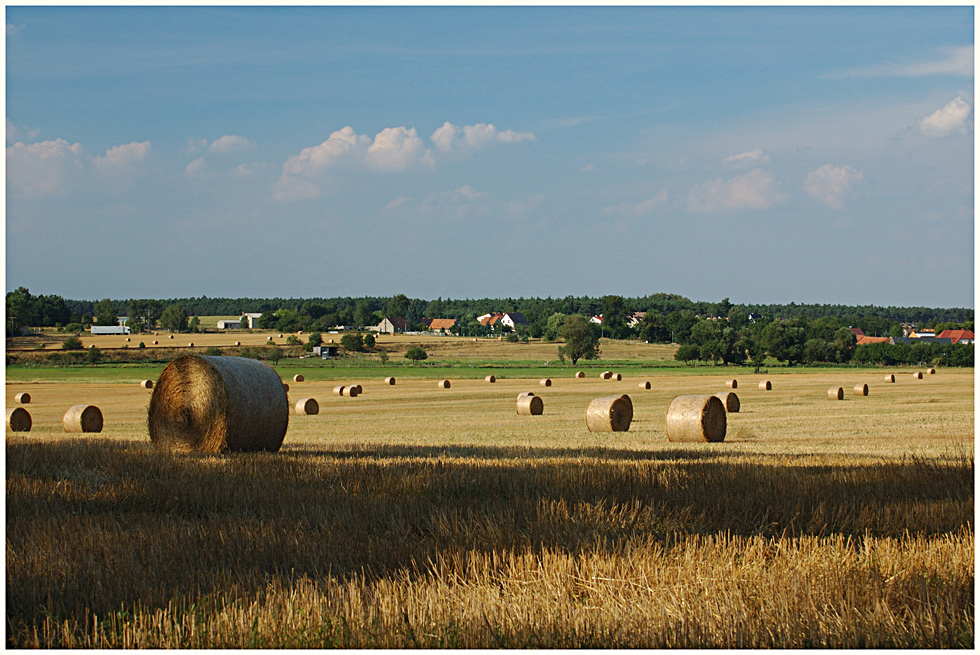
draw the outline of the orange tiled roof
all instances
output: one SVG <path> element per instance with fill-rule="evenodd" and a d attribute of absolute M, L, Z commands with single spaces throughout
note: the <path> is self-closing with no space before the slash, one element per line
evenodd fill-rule
<path fill-rule="evenodd" d="M 857 337 L 856 345 L 863 345 L 875 343 L 887 343 L 890 341 L 889 337 L 871 337 L 864 335 Z"/>

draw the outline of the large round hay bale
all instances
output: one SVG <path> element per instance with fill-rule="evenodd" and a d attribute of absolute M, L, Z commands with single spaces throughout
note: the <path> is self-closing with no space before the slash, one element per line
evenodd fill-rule
<path fill-rule="evenodd" d="M 156 444 L 173 451 L 195 451 L 205 453 L 264 451 L 276 452 L 280 449 L 288 426 L 289 402 L 283 383 L 273 368 L 261 361 L 243 357 L 187 355 L 173 360 L 162 372 L 150 401 L 148 417 L 150 439 Z"/>
<path fill-rule="evenodd" d="M 345 397 L 357 397 L 360 393 L 358 385 L 345 386 L 341 394 Z"/>
<path fill-rule="evenodd" d="M 612 371 L 604 371 L 599 375 L 600 379 L 606 380 L 610 379 L 612 375 Z"/>
<path fill-rule="evenodd" d="M 495 383 L 496 379 L 494 375 L 489 375 L 485 377 L 485 381 L 488 383 Z"/>
<path fill-rule="evenodd" d="M 31 397 L 29 393 L 25 392 L 19 392 L 14 397 L 15 402 L 22 404 L 29 404 L 31 401 Z"/>
<path fill-rule="evenodd" d="M 13 432 L 26 432 L 30 431 L 32 424 L 32 419 L 28 411 L 21 407 L 16 407 L 7 410 L 6 417 L 7 429 Z"/>
<path fill-rule="evenodd" d="M 553 384 L 552 383 L 551 379 L 545 378 L 540 380 L 539 385 L 545 387 L 549 387 Z"/>
<path fill-rule="evenodd" d="M 827 391 L 828 399 L 835 400 L 844 400 L 844 391 L 842 387 L 832 387 Z"/>
<path fill-rule="evenodd" d="M 234 345 L 237 347 L 242 345 L 240 341 L 236 341 Z"/>
<path fill-rule="evenodd" d="M 152 345 L 157 345 L 159 344 L 158 340 L 154 340 L 152 343 L 154 344 Z"/>
<path fill-rule="evenodd" d="M 360 384 L 356 384 L 351 386 L 355 389 L 359 395 L 363 393 L 363 389 L 361 385 Z"/>
<path fill-rule="evenodd" d="M 890 374 L 885 376 L 884 377 L 884 381 L 888 383 L 895 383 L 896 379 L 894 374 Z"/>
<path fill-rule="evenodd" d="M 772 385 L 770 380 L 765 380 L 760 382 L 758 386 L 760 390 L 767 390 L 767 391 L 772 389 Z"/>
<path fill-rule="evenodd" d="M 313 398 L 305 398 L 295 402 L 295 412 L 299 415 L 316 415 L 319 411 L 319 406 L 317 401 Z"/>
<path fill-rule="evenodd" d="M 619 373 L 613 373 L 610 377 L 609 379 L 615 381 L 621 381 L 623 376 Z"/>
<path fill-rule="evenodd" d="M 732 379 L 727 381 L 726 382 L 726 387 L 730 389 L 737 389 L 738 384 L 736 379 Z"/>
<path fill-rule="evenodd" d="M 288 393 L 289 389 L 289 387 L 288 383 L 283 383 L 283 387 L 286 392 Z"/>
<path fill-rule="evenodd" d="M 125 340 L 126 342 L 130 342 L 131 340 L 130 336 L 129 338 L 128 336 Z"/>
<path fill-rule="evenodd" d="M 628 431 L 633 415 L 633 409 L 632 402 L 629 396 L 625 395 L 614 395 L 598 398 L 591 401 L 587 409 L 586 416 L 587 429 L 591 432 Z"/>
<path fill-rule="evenodd" d="M 913 378 L 916 379 L 920 380 L 923 379 L 923 375 L 922 373 L 917 371 L 918 372 L 913 373 Z"/>
<path fill-rule="evenodd" d="M 153 388 L 153 384 L 152 380 L 146 379 L 145 379 L 140 382 L 140 387 L 144 389 L 151 389 Z"/>
<path fill-rule="evenodd" d="M 855 395 L 860 396 L 868 396 L 869 392 L 869 388 L 867 384 L 857 384 L 853 390 Z"/>
<path fill-rule="evenodd" d="M 438 382 L 438 388 L 443 389 L 447 389 L 451 388 L 451 384 L 449 380 L 445 379 Z"/>
<path fill-rule="evenodd" d="M 517 415 L 541 415 L 543 412 L 543 400 L 539 397 L 532 395 L 520 395 L 517 400 Z"/>
<path fill-rule="evenodd" d="M 575 378 L 585 378 L 585 373 L 582 371 L 577 371 L 575 374 Z"/>
<path fill-rule="evenodd" d="M 174 339 L 174 335 L 172 333 L 170 336 L 169 334 L 169 339 Z"/>
<path fill-rule="evenodd" d="M 737 395 L 733 392 L 721 392 L 714 394 L 717 397 L 722 401 L 728 413 L 738 413 L 740 410 L 740 401 Z"/>
<path fill-rule="evenodd" d="M 645 381 L 638 383 L 638 388 L 641 389 L 647 390 L 651 389 L 652 385 L 649 381 Z"/>
<path fill-rule="evenodd" d="M 535 396 L 535 392 L 526 391 L 528 392 L 522 392 L 518 394 L 518 399 L 519 399 L 525 396 Z"/>
<path fill-rule="evenodd" d="M 294 375 L 293 380 L 295 382 L 303 382 L 305 379 L 303 375 L 301 374 L 298 374 Z"/>
<path fill-rule="evenodd" d="M 393 377 L 388 376 L 384 380 L 385 384 L 390 385 L 395 385 L 397 380 Z"/>
<path fill-rule="evenodd" d="M 936 373 L 936 369 L 935 368 L 931 368 L 927 370 L 927 373 L 931 375 L 932 375 Z"/>
<path fill-rule="evenodd" d="M 333 395 L 338 396 L 343 396 L 344 388 L 345 390 L 345 385 L 338 385 L 333 388 Z"/>
<path fill-rule="evenodd" d="M 727 428 L 727 412 L 721 399 L 713 395 L 676 396 L 668 406 L 666 418 L 666 431 L 669 442 L 719 442 L 725 439 Z"/>
<path fill-rule="evenodd" d="M 194 347 L 194 343 L 193 342 L 189 342 L 188 345 L 191 349 L 192 348 Z"/>
<path fill-rule="evenodd" d="M 85 433 L 92 432 L 101 432 L 103 427 L 103 416 L 101 410 L 97 407 L 93 405 L 88 405 L 81 404 L 70 407 L 63 417 L 63 427 L 65 432 L 72 433 L 81 432 Z"/>

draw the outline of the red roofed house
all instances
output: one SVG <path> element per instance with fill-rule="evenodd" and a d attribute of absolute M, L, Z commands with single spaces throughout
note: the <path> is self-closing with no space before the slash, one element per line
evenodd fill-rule
<path fill-rule="evenodd" d="M 856 345 L 865 345 L 875 343 L 890 343 L 890 337 L 871 337 L 861 334 L 863 335 L 858 336 L 856 341 Z"/>
<path fill-rule="evenodd" d="M 947 329 L 936 336 L 939 338 L 949 338 L 953 344 L 961 342 L 968 343 L 975 343 L 975 336 L 973 332 L 969 330 L 955 330 Z"/>
<path fill-rule="evenodd" d="M 860 339 L 861 337 L 865 336 L 865 334 L 861 328 L 850 327 L 849 329 L 852 333 L 856 337 Z"/>
<path fill-rule="evenodd" d="M 451 330 L 456 325 L 456 319 L 423 319 L 423 322 L 430 331 L 441 331 L 446 332 Z"/>

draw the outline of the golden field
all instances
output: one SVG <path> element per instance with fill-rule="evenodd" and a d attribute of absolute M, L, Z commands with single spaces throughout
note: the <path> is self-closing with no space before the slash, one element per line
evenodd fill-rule
<path fill-rule="evenodd" d="M 721 392 L 732 374 L 720 369 L 625 377 L 618 382 L 553 374 L 550 388 L 533 379 L 453 379 L 451 370 L 431 371 L 452 381 L 451 389 L 437 389 L 436 379 L 360 379 L 364 394 L 354 399 L 332 396 L 331 369 L 304 370 L 305 382 L 288 381 L 290 402 L 313 396 L 321 406 L 318 416 L 291 415 L 283 449 L 277 454 L 172 455 L 154 450 L 147 436 L 146 411 L 151 392 L 138 387 L 140 376 L 111 383 L 9 382 L 5 390 L 8 409 L 19 391 L 31 393 L 32 432 L 7 434 L 7 593 L 8 647 L 354 647 L 565 648 L 592 647 L 887 647 L 970 648 L 974 642 L 974 371 L 944 369 L 915 381 L 910 370 L 835 370 L 737 375 L 741 411 L 729 415 L 726 441 L 713 444 L 669 443 L 663 426 L 667 405 L 675 395 Z M 632 397 L 635 417 L 628 433 L 588 433 L 583 415 L 590 399 L 616 393 Z M 60 422 L 66 408 L 80 402 L 101 407 L 107 427 L 98 435 L 65 435 Z M 543 416 L 517 416 L 516 396 L 530 390 L 545 400 Z M 827 389 L 843 386 L 846 400 L 828 401 Z M 852 393 L 858 383 L 870 386 L 867 398 Z M 772 381 L 771 392 L 757 388 L 761 379 Z"/>

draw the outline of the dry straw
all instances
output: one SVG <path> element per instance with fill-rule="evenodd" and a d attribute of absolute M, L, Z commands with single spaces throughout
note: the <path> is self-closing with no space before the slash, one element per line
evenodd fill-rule
<path fill-rule="evenodd" d="M 639 383 L 638 384 L 638 388 L 647 390 L 651 389 L 652 385 L 649 381 L 644 381 Z"/>
<path fill-rule="evenodd" d="M 351 385 L 343 388 L 342 395 L 345 397 L 357 397 L 360 393 L 358 385 Z"/>
<path fill-rule="evenodd" d="M 396 379 L 393 377 L 388 376 L 384 380 L 385 384 L 389 385 L 393 385 L 392 386 L 396 384 Z"/>
<path fill-rule="evenodd" d="M 868 396 L 869 392 L 869 388 L 867 384 L 857 384 L 853 390 L 855 395 L 860 396 Z"/>
<path fill-rule="evenodd" d="M 604 371 L 599 375 L 600 379 L 607 380 L 611 378 L 612 376 L 612 372 L 610 371 Z"/>
<path fill-rule="evenodd" d="M 289 389 L 289 387 L 288 383 L 283 383 L 283 387 L 286 392 L 288 393 Z"/>
<path fill-rule="evenodd" d="M 152 380 L 146 379 L 145 379 L 140 382 L 140 387 L 144 389 L 151 389 L 153 388 L 153 384 Z"/>
<path fill-rule="evenodd" d="M 485 381 L 488 383 L 495 383 L 496 379 L 494 375 L 489 375 L 485 377 Z"/>
<path fill-rule="evenodd" d="M 833 387 L 828 390 L 828 399 L 835 400 L 844 400 L 844 391 L 842 387 Z"/>
<path fill-rule="evenodd" d="M 451 384 L 449 380 L 445 379 L 438 382 L 438 388 L 443 389 L 447 389 L 451 388 Z"/>
<path fill-rule="evenodd" d="M 84 432 L 82 433 L 95 432 L 101 432 L 103 427 L 103 416 L 101 410 L 97 407 L 93 405 L 85 405 L 81 404 L 70 407 L 63 417 L 63 427 L 65 432 L 71 433 Z"/>
<path fill-rule="evenodd" d="M 158 345 L 158 340 L 154 340 L 153 343 L 153 345 Z"/>
<path fill-rule="evenodd" d="M 884 377 L 884 381 L 888 383 L 895 383 L 896 379 L 894 374 L 889 374 Z"/>
<path fill-rule="evenodd" d="M 582 371 L 577 371 L 574 377 L 577 378 L 585 378 L 585 373 Z"/>
<path fill-rule="evenodd" d="M 760 382 L 758 386 L 760 390 L 767 390 L 767 391 L 772 389 L 772 385 L 770 380 L 765 380 Z"/>
<path fill-rule="evenodd" d="M 737 395 L 733 392 L 720 392 L 715 394 L 723 403 L 728 413 L 738 413 L 740 410 L 740 401 Z"/>
<path fill-rule="evenodd" d="M 338 396 L 343 396 L 343 394 L 345 387 L 344 385 L 338 385 L 333 388 L 333 395 Z"/>
<path fill-rule="evenodd" d="M 518 415 L 539 415 L 543 414 L 543 400 L 539 397 L 532 395 L 519 395 L 517 401 L 517 407 L 516 411 Z"/>
<path fill-rule="evenodd" d="M 736 379 L 732 379 L 727 381 L 726 382 L 726 387 L 730 389 L 737 389 L 738 384 Z"/>
<path fill-rule="evenodd" d="M 192 348 L 194 347 L 194 343 L 193 342 L 189 342 L 188 346 Z"/>
<path fill-rule="evenodd" d="M 621 381 L 623 376 L 619 373 L 615 373 L 610 376 L 610 380 L 617 381 Z"/>
<path fill-rule="evenodd" d="M 931 368 L 927 370 L 927 371 L 928 374 L 932 375 L 936 373 L 936 370 L 933 368 Z"/>
<path fill-rule="evenodd" d="M 293 380 L 295 382 L 303 382 L 305 379 L 303 375 L 301 374 L 298 374 L 294 375 Z"/>
<path fill-rule="evenodd" d="M 633 409 L 632 402 L 629 396 L 625 395 L 614 395 L 598 398 L 591 401 L 586 411 L 586 422 L 589 432 L 605 432 L 628 431 L 633 415 Z"/>
<path fill-rule="evenodd" d="M 32 424 L 32 420 L 28 411 L 21 407 L 16 407 L 7 410 L 6 417 L 7 429 L 13 432 L 26 432 L 30 431 Z"/>
<path fill-rule="evenodd" d="M 241 346 L 241 342 L 240 341 L 236 341 L 235 344 L 235 346 Z"/>
<path fill-rule="evenodd" d="M 528 392 L 522 392 L 518 394 L 518 399 L 519 399 L 526 396 L 535 396 L 535 392 L 526 391 Z"/>
<path fill-rule="evenodd" d="M 275 370 L 263 362 L 243 357 L 189 355 L 173 360 L 162 372 L 150 402 L 148 423 L 150 438 L 155 444 L 173 451 L 194 451 L 206 453 L 261 451 L 279 451 L 286 432 L 289 418 L 289 401 L 282 382 Z"/>
<path fill-rule="evenodd" d="M 14 398 L 17 403 L 22 404 L 29 404 L 31 401 L 31 397 L 29 393 L 25 392 L 21 392 L 16 394 Z"/>
<path fill-rule="evenodd" d="M 301 415 L 316 415 L 319 411 L 319 406 L 317 401 L 313 398 L 305 398 L 296 402 L 295 407 L 294 406 L 296 414 Z"/>
<path fill-rule="evenodd" d="M 720 442 L 724 440 L 727 428 L 727 412 L 721 399 L 714 395 L 676 396 L 668 406 L 666 418 L 666 431 L 669 442 Z"/>
<path fill-rule="evenodd" d="M 172 335 L 169 335 L 169 339 L 172 339 L 170 340 L 174 339 L 174 335 L 170 334 Z"/>
<path fill-rule="evenodd" d="M 916 379 L 920 380 L 923 379 L 923 375 L 922 373 L 917 371 L 918 372 L 913 373 L 913 378 Z"/>
<path fill-rule="evenodd" d="M 550 379 L 546 378 L 540 380 L 539 385 L 545 387 L 549 387 L 552 385 L 552 381 Z"/>

